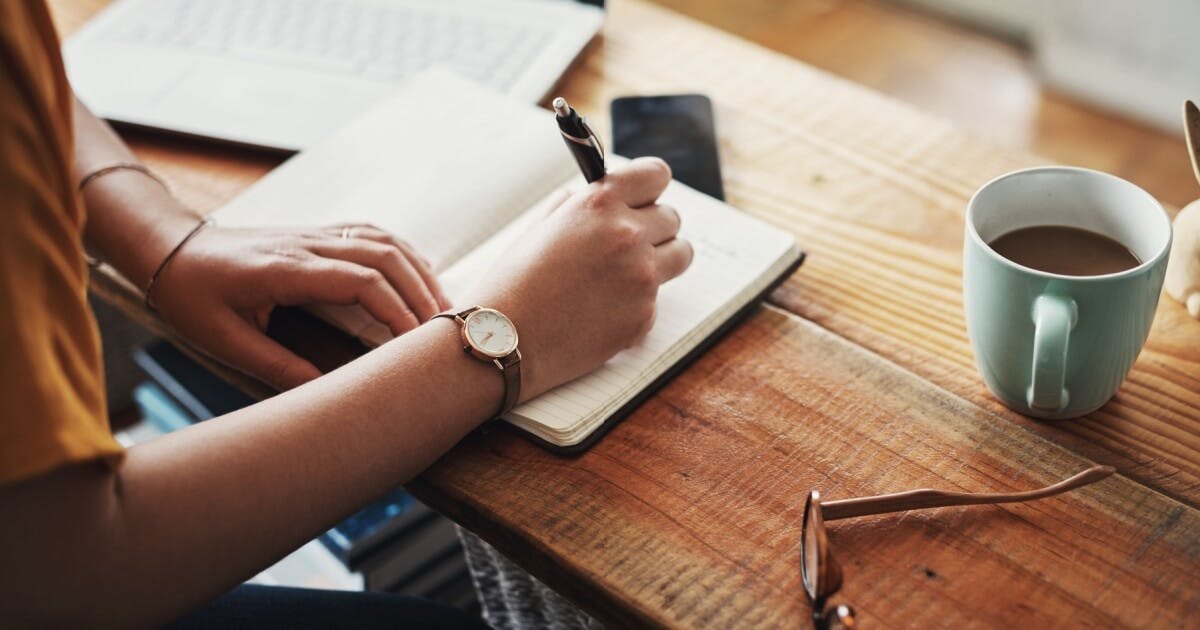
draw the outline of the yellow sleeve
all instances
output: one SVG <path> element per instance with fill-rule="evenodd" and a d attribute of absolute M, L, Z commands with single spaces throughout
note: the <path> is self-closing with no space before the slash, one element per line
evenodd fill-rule
<path fill-rule="evenodd" d="M 67 463 L 101 459 L 116 464 L 123 451 L 110 432 L 106 413 L 99 334 L 86 300 L 87 272 L 82 246 L 83 212 L 71 178 L 72 145 L 71 100 L 52 23 L 43 4 L 36 2 L 0 2 L 0 485 L 31 477 Z"/>

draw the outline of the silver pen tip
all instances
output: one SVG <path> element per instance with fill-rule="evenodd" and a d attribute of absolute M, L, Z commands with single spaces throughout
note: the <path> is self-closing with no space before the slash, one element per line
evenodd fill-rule
<path fill-rule="evenodd" d="M 563 97 L 556 97 L 552 102 L 552 106 L 557 115 L 565 117 L 569 115 L 570 108 L 566 101 Z"/>

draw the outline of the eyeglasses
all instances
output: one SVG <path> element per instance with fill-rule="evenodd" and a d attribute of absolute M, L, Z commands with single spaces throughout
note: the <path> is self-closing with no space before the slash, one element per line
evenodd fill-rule
<path fill-rule="evenodd" d="M 801 543 L 801 568 L 803 584 L 813 610 L 813 624 L 818 629 L 841 628 L 856 628 L 854 610 L 849 605 L 839 605 L 827 608 L 828 600 L 840 590 L 843 580 L 842 570 L 830 552 L 825 522 L 848 518 L 920 509 L 950 506 L 1020 502 L 1049 497 L 1096 482 L 1111 475 L 1115 469 L 1109 466 L 1095 466 L 1058 483 L 1036 490 L 1013 493 L 981 494 L 937 491 L 928 488 L 892 494 L 823 502 L 817 489 L 810 491 L 805 502 Z"/>

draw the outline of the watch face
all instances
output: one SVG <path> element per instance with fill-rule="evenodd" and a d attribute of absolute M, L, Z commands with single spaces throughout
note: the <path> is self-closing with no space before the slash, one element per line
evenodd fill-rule
<path fill-rule="evenodd" d="M 496 358 L 504 357 L 514 351 L 517 346 L 517 334 L 514 326 L 508 318 L 499 312 L 492 309 L 482 308 L 470 314 L 465 321 L 464 331 L 469 342 L 476 350 L 486 355 Z"/>

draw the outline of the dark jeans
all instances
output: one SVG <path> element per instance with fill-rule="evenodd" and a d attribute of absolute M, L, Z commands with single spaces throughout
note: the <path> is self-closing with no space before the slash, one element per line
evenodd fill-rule
<path fill-rule="evenodd" d="M 385 593 L 320 590 L 245 584 L 210 602 L 200 609 L 168 626 L 176 629 L 245 628 L 266 629 L 351 628 L 360 629 L 383 628 L 474 629 L 486 628 L 482 621 L 458 609 L 427 600 Z"/>

